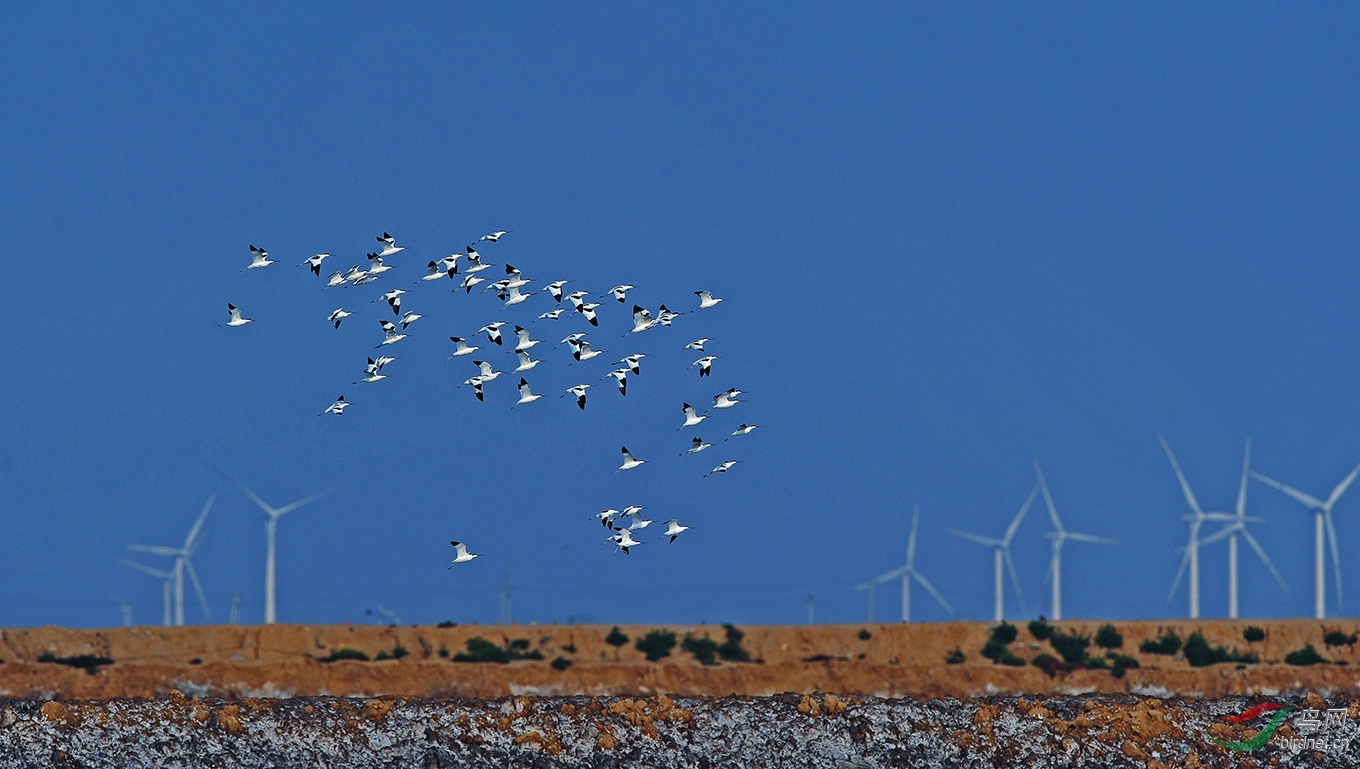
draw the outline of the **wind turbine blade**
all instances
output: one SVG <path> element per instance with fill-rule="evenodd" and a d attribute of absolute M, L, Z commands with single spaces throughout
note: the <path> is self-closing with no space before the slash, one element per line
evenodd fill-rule
<path fill-rule="evenodd" d="M 171 574 L 127 559 L 119 558 L 116 560 L 123 565 L 133 568 L 154 577 L 162 579 L 166 579 L 170 578 Z"/>
<path fill-rule="evenodd" d="M 874 586 L 877 583 L 873 580 L 870 580 L 863 583 L 856 585 L 854 589 L 858 591 L 868 589 Z M 605 540 L 607 544 L 610 540 Z"/>
<path fill-rule="evenodd" d="M 1031 492 L 1026 501 L 1007 529 L 1003 540 L 1003 544 L 1008 546 L 1030 507 L 1038 496 L 1040 489 L 1040 484 L 1036 484 L 1035 488 Z"/>
<path fill-rule="evenodd" d="M 912 567 L 905 565 L 893 570 L 880 575 L 870 580 L 875 584 L 880 584 L 902 576 L 910 572 Z"/>
<path fill-rule="evenodd" d="M 1338 607 L 1342 605 L 1342 591 L 1341 572 L 1339 562 L 1339 554 L 1337 540 L 1330 510 L 1327 510 L 1324 515 L 1327 537 L 1328 537 L 1334 570 Z"/>
<path fill-rule="evenodd" d="M 1209 536 L 1199 540 L 1199 545 L 1203 546 L 1220 541 L 1235 533 L 1245 533 L 1245 529 L 1234 525 L 1229 525 Z"/>
<path fill-rule="evenodd" d="M 183 549 L 160 546 L 132 545 L 128 545 L 126 549 L 139 552 L 143 552 L 166 556 L 179 556 L 183 554 Z"/>
<path fill-rule="evenodd" d="M 1112 545 L 1119 545 L 1118 540 L 1109 538 L 1073 532 L 1066 532 L 1066 538 L 1078 541 L 1101 544 Z"/>
<path fill-rule="evenodd" d="M 1049 514 L 1051 523 L 1060 534 L 1065 531 L 1052 500 L 1049 488 L 1047 487 L 1046 480 L 1042 473 L 1039 462 L 1035 457 L 1034 465 L 1038 479 Z"/>
<path fill-rule="evenodd" d="M 1246 446 L 1244 454 L 1244 459 L 1236 507 L 1236 516 L 1240 521 L 1245 515 L 1245 504 L 1249 472 L 1249 466 L 1251 447 L 1250 438 L 1246 442 Z"/>
<path fill-rule="evenodd" d="M 914 561 L 914 553 L 917 537 L 917 533 L 919 514 L 919 504 L 913 507 L 913 514 L 906 556 L 906 563 L 909 567 Z"/>
<path fill-rule="evenodd" d="M 1000 540 L 969 533 L 954 529 L 947 529 L 948 533 L 989 547 L 1000 547 L 1005 544 Z"/>
<path fill-rule="evenodd" d="M 1021 605 L 1022 614 L 1027 615 L 1028 612 L 1024 597 L 1018 580 L 1018 576 L 1008 546 L 1003 549 L 1004 558 L 1018 599 Z"/>
<path fill-rule="evenodd" d="M 1357 465 L 1351 472 L 1332 492 L 1326 504 L 1327 508 L 1330 509 L 1340 497 L 1355 480 L 1360 471 L 1360 465 Z"/>
<path fill-rule="evenodd" d="M 1270 560 L 1261 546 L 1253 536 L 1243 528 L 1242 533 L 1243 537 L 1269 569 L 1286 592 L 1288 591 L 1288 587 L 1282 576 Z"/>
<path fill-rule="evenodd" d="M 1189 561 L 1189 547 L 1181 548 L 1184 552 L 1181 563 L 1167 597 L 1168 602 L 1174 596 L 1180 581 L 1184 575 L 1187 569 Z"/>
<path fill-rule="evenodd" d="M 280 517 L 287 513 L 310 503 L 334 491 L 334 489 L 330 489 L 318 493 L 278 509 L 274 512 L 275 517 Z"/>
<path fill-rule="evenodd" d="M 204 614 L 207 619 L 211 620 L 212 615 L 199 579 L 193 566 L 191 561 L 186 557 L 184 560 L 184 565 L 200 601 Z"/>
<path fill-rule="evenodd" d="M 215 500 L 215 495 L 210 495 L 202 510 L 200 515 L 194 524 L 186 538 L 184 544 L 184 548 L 186 551 L 191 549 L 195 540 L 200 532 L 208 514 Z"/>
<path fill-rule="evenodd" d="M 1175 473 L 1182 488 L 1184 496 L 1187 502 L 1196 515 L 1204 515 L 1178 463 L 1163 435 L 1159 433 L 1158 437 L 1172 465 Z"/>
<path fill-rule="evenodd" d="M 1251 471 L 1251 476 L 1293 498 L 1310 509 L 1326 507 L 1324 502 L 1310 495 L 1261 474 L 1255 471 Z"/>
<path fill-rule="evenodd" d="M 953 609 L 948 603 L 929 581 L 916 570 L 912 569 L 909 574 L 933 597 L 942 605 L 950 614 L 954 613 Z"/>

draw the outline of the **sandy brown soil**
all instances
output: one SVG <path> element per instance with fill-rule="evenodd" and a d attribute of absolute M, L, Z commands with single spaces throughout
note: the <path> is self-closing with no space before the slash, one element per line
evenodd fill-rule
<path fill-rule="evenodd" d="M 1349 647 L 1325 648 L 1323 630 L 1358 631 L 1358 622 L 1256 621 L 1233 622 L 1116 622 L 1126 652 L 1142 663 L 1119 680 L 1108 671 L 1080 670 L 1051 678 L 1037 668 L 996 666 L 979 655 L 991 623 L 897 624 L 745 627 L 744 646 L 756 662 L 702 666 L 678 647 L 662 661 L 650 664 L 631 643 L 618 649 L 603 643 L 610 626 L 537 625 L 432 627 L 326 626 L 209 626 L 178 628 L 146 627 L 91 630 L 40 628 L 0 630 L 0 696 L 91 699 L 163 696 L 173 688 L 193 694 L 229 696 L 393 695 L 407 697 L 542 695 L 646 695 L 662 692 L 683 696 L 762 695 L 793 691 L 917 697 L 976 697 L 997 694 L 1071 694 L 1089 692 L 1212 697 L 1236 694 L 1360 693 L 1360 669 Z M 1173 629 L 1183 638 L 1198 630 L 1212 643 L 1256 654 L 1263 662 L 1253 665 L 1221 664 L 1194 670 L 1182 658 L 1138 653 L 1139 643 Z M 479 636 L 501 645 L 522 638 L 546 660 L 497 663 L 453 663 L 438 653 L 464 651 L 466 640 Z M 401 644 L 411 653 L 401 660 L 318 662 L 336 648 L 354 648 L 374 657 Z M 45 651 L 60 657 L 93 654 L 116 660 L 95 673 L 37 660 Z M 1309 642 L 1335 664 L 1299 667 L 1281 663 L 1283 656 Z M 1047 643 L 1036 643 L 1022 624 L 1011 650 L 1026 660 L 1050 650 Z M 724 640 L 721 626 L 670 627 L 681 639 L 688 633 Z M 1057 622 L 1059 629 L 1092 635 L 1100 622 Z M 1266 629 L 1266 640 L 1250 645 L 1241 636 L 1248 624 Z M 968 657 L 962 665 L 944 665 L 944 656 L 957 647 Z M 622 626 L 634 641 L 657 626 Z M 573 661 L 564 672 L 549 665 L 558 656 Z"/>

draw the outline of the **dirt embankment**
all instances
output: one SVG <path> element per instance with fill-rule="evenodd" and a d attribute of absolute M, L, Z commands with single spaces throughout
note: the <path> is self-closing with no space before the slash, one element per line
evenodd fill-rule
<path fill-rule="evenodd" d="M 1120 650 L 1141 665 L 1117 679 L 1107 670 L 1077 670 L 1051 677 L 1038 668 L 997 665 L 980 656 L 991 623 L 890 624 L 744 627 L 741 644 L 753 661 L 703 665 L 678 646 L 658 662 L 648 662 L 634 642 L 657 629 L 724 642 L 723 627 L 622 626 L 630 642 L 616 647 L 605 642 L 611 626 L 524 625 L 435 627 L 321 626 L 200 626 L 180 628 L 145 627 L 92 630 L 41 628 L 0 630 L 0 696 L 96 699 L 163 696 L 173 689 L 200 695 L 276 697 L 335 695 L 426 697 L 523 695 L 648 695 L 661 692 L 684 696 L 767 695 L 782 692 L 826 692 L 893 697 L 977 697 L 998 694 L 1124 693 L 1205 697 L 1296 692 L 1360 692 L 1360 672 L 1350 647 L 1325 648 L 1324 631 L 1358 632 L 1357 622 L 1255 621 L 1234 622 L 1115 622 L 1124 640 Z M 1258 656 L 1259 664 L 1220 664 L 1194 669 L 1182 657 L 1139 653 L 1139 645 L 1170 630 L 1184 639 L 1198 631 L 1211 643 Z M 458 663 L 450 660 L 477 636 L 506 649 L 518 639 L 526 652 L 540 652 L 544 659 L 494 663 Z M 1034 640 L 1022 624 L 1009 650 L 1026 661 L 1053 651 L 1048 643 Z M 91 674 L 82 669 L 39 660 L 44 654 L 62 658 L 90 655 L 114 660 Z M 1310 643 L 1331 662 L 1308 667 L 1283 664 L 1284 656 Z M 1100 622 L 1056 622 L 1058 631 L 1093 636 Z M 318 661 L 344 648 L 363 652 L 371 661 Z M 1251 624 L 1265 629 L 1265 639 L 1248 644 L 1242 631 Z M 945 657 L 956 648 L 967 657 L 962 664 L 945 664 Z M 374 661 L 381 654 L 392 655 L 399 646 L 407 652 L 402 658 Z"/>

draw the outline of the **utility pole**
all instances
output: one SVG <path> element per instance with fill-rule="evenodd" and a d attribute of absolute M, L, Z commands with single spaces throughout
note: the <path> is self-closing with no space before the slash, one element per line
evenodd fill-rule
<path fill-rule="evenodd" d="M 815 594 L 808 594 L 805 598 L 807 609 L 807 624 L 811 625 L 815 624 L 814 619 L 816 596 Z"/>
<path fill-rule="evenodd" d="M 511 605 L 512 597 L 511 564 L 507 563 L 506 577 L 504 585 L 499 589 L 500 607 L 500 624 L 512 624 L 512 609 Z"/>

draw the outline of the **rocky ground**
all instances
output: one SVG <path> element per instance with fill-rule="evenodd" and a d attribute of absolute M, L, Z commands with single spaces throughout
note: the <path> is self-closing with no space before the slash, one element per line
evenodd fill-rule
<path fill-rule="evenodd" d="M 919 701 L 825 694 L 787 694 L 770 697 L 672 698 L 660 694 L 645 698 L 534 697 L 425 700 L 336 698 L 248 699 L 193 698 L 174 692 L 158 700 L 10 701 L 0 706 L 0 766 L 11 767 L 474 767 L 888 767 L 1246 767 L 1283 766 L 1349 767 L 1360 765 L 1360 740 L 1348 751 L 1301 750 L 1284 741 L 1296 735 L 1288 722 L 1264 748 L 1243 752 L 1224 749 L 1210 740 L 1241 741 L 1261 727 L 1225 724 L 1221 717 L 1241 712 L 1250 702 L 1243 698 L 1185 700 L 1131 697 L 1126 695 Z M 1346 735 L 1355 731 L 1360 702 L 1312 697 L 1292 704 L 1347 709 Z"/>

